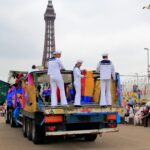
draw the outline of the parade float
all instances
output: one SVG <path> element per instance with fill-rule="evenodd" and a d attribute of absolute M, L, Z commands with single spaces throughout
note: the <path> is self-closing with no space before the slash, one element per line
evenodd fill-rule
<path fill-rule="evenodd" d="M 49 78 L 47 75 L 47 70 L 42 70 L 40 71 L 35 71 L 28 73 L 22 72 L 18 72 L 14 78 L 15 71 L 10 73 L 9 81 L 13 81 L 7 95 L 7 104 L 6 119 L 6 123 L 10 123 L 11 127 L 16 127 L 21 125 L 23 129 L 23 135 L 34 142 L 35 144 L 40 143 L 47 137 L 58 136 L 70 136 L 79 137 L 83 138 L 88 141 L 94 141 L 98 134 L 102 135 L 102 133 L 109 132 L 118 132 L 118 125 L 117 125 L 120 121 L 121 105 L 121 88 L 119 74 L 116 74 L 117 80 L 115 81 L 111 80 L 111 89 L 112 99 L 113 103 L 111 107 L 99 107 L 100 87 L 100 82 L 99 75 L 93 71 L 84 71 L 86 77 L 82 79 L 82 88 L 81 105 L 80 107 L 76 107 L 73 105 L 75 92 L 73 85 L 73 75 L 72 71 L 62 71 L 62 75 L 64 80 L 66 96 L 67 96 L 68 106 L 63 106 L 59 105 L 56 107 L 52 107 L 50 97 L 51 92 Z M 58 88 L 57 94 L 58 102 L 60 97 Z"/>

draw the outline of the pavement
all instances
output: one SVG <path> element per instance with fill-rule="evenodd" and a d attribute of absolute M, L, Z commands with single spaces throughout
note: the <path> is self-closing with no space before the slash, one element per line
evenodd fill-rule
<path fill-rule="evenodd" d="M 23 137 L 22 132 L 22 128 L 11 128 L 10 125 L 6 124 L 3 117 L 0 117 L 0 150 L 52 150 L 72 150 L 122 150 L 150 150 L 150 127 L 144 128 L 146 127 L 141 126 L 125 125 L 119 125 L 119 129 L 120 131 L 116 133 L 106 133 L 101 137 L 97 136 L 99 137 L 93 142 L 86 142 L 83 140 L 78 139 L 74 139 L 62 140 L 58 139 L 57 138 L 55 142 L 48 141 L 43 144 L 39 145 L 34 144 L 26 138 Z"/>

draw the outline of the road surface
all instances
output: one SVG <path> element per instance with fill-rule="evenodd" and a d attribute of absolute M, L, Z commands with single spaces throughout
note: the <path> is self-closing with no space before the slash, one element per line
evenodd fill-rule
<path fill-rule="evenodd" d="M 103 134 L 103 136 L 102 137 L 98 137 L 96 141 L 94 142 L 86 142 L 82 140 L 75 140 L 75 139 L 63 141 L 57 140 L 57 142 L 46 142 L 45 144 L 39 145 L 35 145 L 30 141 L 26 138 L 23 137 L 22 132 L 22 128 L 11 128 L 10 125 L 6 125 L 4 122 L 4 118 L 0 117 L 0 150 L 150 150 L 150 127 L 146 128 L 138 126 L 126 125 L 119 125 L 120 131 L 116 133 L 111 133 Z"/>

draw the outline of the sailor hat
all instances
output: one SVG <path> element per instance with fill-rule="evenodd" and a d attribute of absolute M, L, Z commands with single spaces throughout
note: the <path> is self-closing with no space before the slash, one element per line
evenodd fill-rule
<path fill-rule="evenodd" d="M 79 63 L 81 63 L 82 65 L 83 61 L 84 60 L 78 60 L 77 59 L 76 64 Z"/>
<path fill-rule="evenodd" d="M 104 53 L 103 52 L 102 57 L 107 57 L 108 55 L 108 53 Z"/>
<path fill-rule="evenodd" d="M 57 50 L 53 52 L 53 55 L 57 54 L 61 54 L 62 52 L 58 50 Z"/>

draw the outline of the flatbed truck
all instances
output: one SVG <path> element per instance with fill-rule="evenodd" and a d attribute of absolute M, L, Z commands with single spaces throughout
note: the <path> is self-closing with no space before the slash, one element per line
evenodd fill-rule
<path fill-rule="evenodd" d="M 36 144 L 42 143 L 46 137 L 60 136 L 67 137 L 71 136 L 79 138 L 83 138 L 87 141 L 94 141 L 97 137 L 97 135 L 101 135 L 108 132 L 119 132 L 117 120 L 118 112 L 114 108 L 110 107 L 101 107 L 97 104 L 94 103 L 90 104 L 83 104 L 80 106 L 76 107 L 71 103 L 67 106 L 63 106 L 59 105 L 55 107 L 52 107 L 49 102 L 43 100 L 39 102 L 39 98 L 39 94 L 37 90 L 38 85 L 46 82 L 48 83 L 47 71 L 36 71 L 31 73 L 33 80 L 34 85 L 29 85 L 29 80 L 27 83 L 27 78 L 20 79 L 23 88 L 23 92 L 21 96 L 17 94 L 20 104 L 23 104 L 23 94 L 25 98 L 25 106 L 20 105 L 18 108 L 10 107 L 6 113 L 6 123 L 10 123 L 11 127 L 22 126 L 23 135 Z M 72 72 L 64 72 L 65 75 L 63 77 L 66 84 L 72 84 Z M 30 105 L 27 101 L 31 101 Z M 40 97 L 42 100 L 42 95 Z"/>

